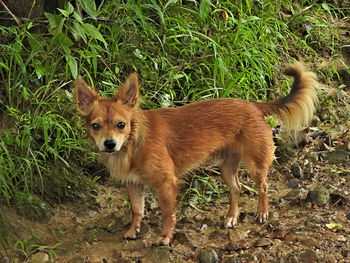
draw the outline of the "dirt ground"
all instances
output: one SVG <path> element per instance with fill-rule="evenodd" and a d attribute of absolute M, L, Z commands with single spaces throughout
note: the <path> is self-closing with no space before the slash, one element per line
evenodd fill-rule
<path fill-rule="evenodd" d="M 31 262 L 48 262 L 50 255 L 54 262 L 86 263 L 109 262 L 205 262 L 346 262 L 350 262 L 350 207 L 349 203 L 350 193 L 350 132 L 348 126 L 339 125 L 336 129 L 327 127 L 305 131 L 300 147 L 286 147 L 279 139 L 276 154 L 277 159 L 270 171 L 269 188 L 270 220 L 266 223 L 261 225 L 256 222 L 255 215 L 257 200 L 257 190 L 244 168 L 240 172 L 240 178 L 243 185 L 240 202 L 241 215 L 238 225 L 231 229 L 223 229 L 222 224 L 229 205 L 227 188 L 222 182 L 221 176 L 215 172 L 216 167 L 210 167 L 205 171 L 212 174 L 211 179 L 212 185 L 222 190 L 222 194 L 214 194 L 212 200 L 201 204 L 195 194 L 191 199 L 192 206 L 179 204 L 177 211 L 177 223 L 174 239 L 170 247 L 153 247 L 152 242 L 160 232 L 161 226 L 160 211 L 155 193 L 151 189 L 147 191 L 145 217 L 142 224 L 141 233 L 136 240 L 127 241 L 122 239 L 122 235 L 130 223 L 131 215 L 125 190 L 121 185 L 109 179 L 98 185 L 98 192 L 90 196 L 89 201 L 62 205 L 56 208 L 52 216 L 42 223 L 31 222 L 31 228 L 36 231 L 42 249 L 30 257 Z M 207 184 L 196 183 L 197 190 L 201 193 L 210 193 Z M 186 189 L 185 183 L 179 194 L 180 199 Z M 7 262 L 4 257 L 0 262 Z"/>

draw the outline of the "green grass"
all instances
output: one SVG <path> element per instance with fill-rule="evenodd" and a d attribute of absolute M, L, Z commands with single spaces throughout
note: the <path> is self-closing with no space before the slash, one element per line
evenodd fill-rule
<path fill-rule="evenodd" d="M 79 0 L 83 12 L 77 10 L 69 3 L 54 14 L 45 13 L 45 21 L 30 21 L 20 26 L 0 27 L 0 123 L 3 128 L 0 132 L 0 194 L 1 206 L 15 209 L 29 218 L 45 214 L 49 207 L 63 201 L 80 199 L 83 191 L 88 191 L 97 179 L 92 173 L 90 182 L 86 182 L 86 165 L 96 161 L 96 155 L 92 153 L 83 128 L 73 108 L 72 80 L 80 75 L 103 95 L 111 95 L 130 73 L 136 71 L 142 84 L 143 108 L 148 109 L 178 105 L 209 98 L 226 97 L 237 97 L 251 101 L 269 100 L 286 93 L 289 85 L 281 74 L 284 65 L 295 60 L 316 63 L 329 60 L 338 61 L 349 71 L 340 54 L 340 41 L 336 22 L 349 10 L 315 0 L 303 1 L 297 6 L 288 0 L 272 1 L 214 1 L 159 1 L 153 0 L 103 1 L 99 7 L 91 0 Z M 202 193 L 192 188 L 193 180 L 189 185 L 184 202 L 189 204 L 194 192 L 201 201 L 207 201 L 220 193 L 208 177 L 198 175 L 196 180 L 205 186 Z M 4 211 L 0 211 L 0 243 L 4 248 L 21 238 L 13 235 Z M 340 78 L 336 67 L 331 65 L 331 70 L 323 69 L 318 71 L 329 83 Z"/>

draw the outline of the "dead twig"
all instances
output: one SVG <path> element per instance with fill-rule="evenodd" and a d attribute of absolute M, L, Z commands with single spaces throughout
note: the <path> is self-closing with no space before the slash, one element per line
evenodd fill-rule
<path fill-rule="evenodd" d="M 0 0 L 0 3 L 8 13 L 12 16 L 13 20 L 16 20 L 14 21 L 18 24 L 16 25 L 21 25 L 21 23 L 11 11 L 2 0 Z"/>

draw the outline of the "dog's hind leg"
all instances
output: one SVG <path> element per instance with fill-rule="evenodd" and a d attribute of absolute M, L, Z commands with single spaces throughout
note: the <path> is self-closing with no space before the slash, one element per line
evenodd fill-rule
<path fill-rule="evenodd" d="M 128 193 L 130 200 L 132 212 L 132 220 L 130 228 L 124 233 L 123 238 L 128 239 L 135 239 L 136 237 L 140 232 L 141 221 L 143 217 L 144 213 L 144 192 L 143 185 L 140 184 L 126 183 L 126 189 Z"/>
<path fill-rule="evenodd" d="M 275 148 L 273 144 L 272 138 L 267 138 L 264 140 L 260 141 L 259 145 L 255 145 L 254 149 L 260 149 L 253 151 L 252 148 L 246 150 L 248 150 L 244 157 L 244 161 L 247 167 L 249 172 L 252 179 L 256 184 L 259 192 L 257 212 L 257 219 L 259 223 L 263 223 L 267 221 L 269 213 L 268 200 L 268 185 L 267 181 L 268 177 L 268 172 L 274 158 L 274 154 L 273 153 Z"/>
<path fill-rule="evenodd" d="M 250 173 L 251 177 L 256 184 L 259 192 L 258 202 L 257 213 L 257 219 L 259 223 L 263 223 L 267 221 L 268 219 L 269 214 L 268 201 L 268 191 L 267 176 L 269 168 L 269 166 L 265 167 L 258 167 L 260 168 L 255 167 L 250 169 Z"/>
<path fill-rule="evenodd" d="M 239 214 L 239 208 L 238 206 L 241 186 L 240 185 L 238 177 L 238 173 L 241 159 L 241 156 L 237 153 L 228 156 L 224 161 L 221 167 L 221 172 L 224 182 L 229 186 L 230 202 L 230 207 L 225 219 L 224 224 L 224 228 L 231 228 L 237 223 Z"/>

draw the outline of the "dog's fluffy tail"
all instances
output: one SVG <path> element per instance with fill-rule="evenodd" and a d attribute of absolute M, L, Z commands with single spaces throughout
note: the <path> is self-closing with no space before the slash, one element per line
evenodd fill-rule
<path fill-rule="evenodd" d="M 291 65 L 285 70 L 285 74 L 293 77 L 294 81 L 289 95 L 266 103 L 258 103 L 258 106 L 262 111 L 265 116 L 276 115 L 280 116 L 284 125 L 284 129 L 287 133 L 296 132 L 301 130 L 308 126 L 313 116 L 317 102 L 317 94 L 318 84 L 316 74 L 305 70 L 303 64 L 298 63 Z"/>

